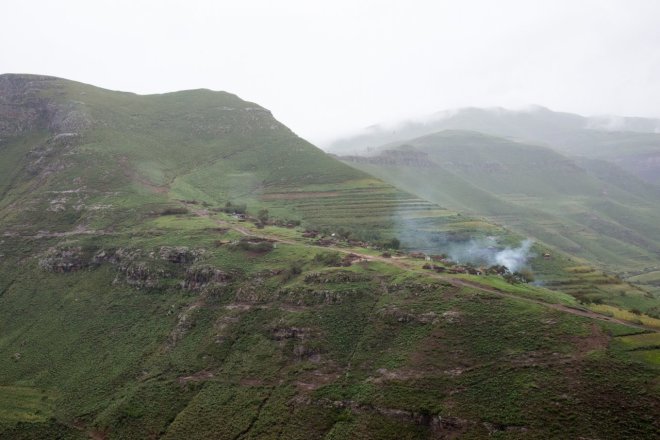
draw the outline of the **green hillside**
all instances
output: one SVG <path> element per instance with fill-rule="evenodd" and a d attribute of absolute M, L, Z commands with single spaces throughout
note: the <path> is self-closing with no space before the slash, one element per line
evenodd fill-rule
<path fill-rule="evenodd" d="M 489 222 L 450 211 L 342 163 L 294 135 L 265 109 L 226 93 L 203 90 L 144 96 L 110 91 L 56 78 L 25 75 L 0 75 L 0 439 L 230 439 L 621 438 L 652 438 L 660 427 L 655 416 L 660 410 L 659 319 L 653 318 L 648 295 L 571 257 L 536 244 L 532 266 L 553 290 L 491 274 L 462 274 L 453 263 L 383 248 L 383 244 L 398 236 L 405 248 L 440 253 L 442 245 L 495 234 L 506 245 L 517 244 L 521 237 Z M 576 280 L 589 288 L 575 292 Z"/>
<path fill-rule="evenodd" d="M 526 234 L 536 237 L 565 251 L 622 271 L 657 264 L 660 250 L 660 191 L 608 164 L 584 160 L 575 162 L 547 148 L 514 142 L 474 132 L 446 131 L 382 148 L 387 151 L 371 157 L 346 157 L 346 161 L 424 198 L 453 209 L 484 216 Z"/>
<path fill-rule="evenodd" d="M 0 77 L 0 87 L 4 86 L 2 110 L 4 130 L 0 133 L 3 155 L 0 185 L 0 225 L 6 225 L 6 234 L 25 235 L 63 233 L 75 227 L 80 231 L 116 231 L 131 226 L 148 216 L 179 205 L 180 200 L 192 200 L 212 206 L 243 205 L 253 212 L 265 207 L 276 217 L 305 222 L 309 227 L 328 226 L 353 230 L 357 237 L 386 238 L 405 231 L 425 231 L 424 219 L 431 217 L 434 231 L 456 221 L 456 214 L 442 209 L 339 162 L 297 136 L 273 118 L 267 110 L 227 93 L 201 90 L 144 96 L 105 90 L 74 82 L 48 77 L 5 75 Z M 12 110 L 21 106 L 35 107 L 34 113 L 20 113 Z M 410 232 L 410 241 L 425 241 Z"/>
<path fill-rule="evenodd" d="M 523 235 L 533 237 L 563 252 L 591 261 L 612 272 L 626 276 L 655 269 L 660 262 L 660 192 L 654 187 L 645 183 L 607 162 L 585 159 L 573 161 L 547 148 L 515 142 L 474 132 L 458 131 L 444 131 L 402 143 L 384 146 L 379 153 L 368 157 L 344 156 L 344 161 L 421 197 L 451 209 L 486 217 L 488 221 L 503 225 Z M 655 286 L 645 284 L 645 289 L 657 293 Z"/>

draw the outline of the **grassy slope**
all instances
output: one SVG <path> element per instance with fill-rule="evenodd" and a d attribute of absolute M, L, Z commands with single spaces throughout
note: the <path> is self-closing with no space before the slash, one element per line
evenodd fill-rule
<path fill-rule="evenodd" d="M 427 153 L 431 167 L 396 166 L 376 163 L 353 163 L 356 167 L 371 173 L 422 197 L 449 208 L 487 217 L 491 221 L 504 225 L 522 234 L 531 236 L 570 254 L 600 263 L 602 267 L 618 273 L 631 273 L 642 268 L 652 269 L 658 262 L 660 213 L 657 208 L 658 190 L 605 162 L 583 159 L 579 161 L 579 165 L 545 148 L 516 143 L 471 132 L 448 131 L 405 142 L 406 148 Z"/>
<path fill-rule="evenodd" d="M 138 222 L 144 216 L 171 206 L 174 200 L 183 199 L 223 206 L 227 201 L 247 205 L 252 212 L 265 207 L 278 217 L 302 220 L 309 225 L 351 229 L 359 234 L 388 237 L 412 230 L 427 231 L 429 221 L 436 229 L 453 222 L 457 214 L 443 210 L 330 158 L 320 150 L 298 137 L 262 108 L 228 93 L 199 90 L 146 96 L 110 91 L 64 80 L 50 79 L 38 96 L 69 111 L 83 114 L 92 124 L 76 136 L 54 142 L 54 130 L 35 130 L 18 137 L 8 137 L 3 140 L 3 166 L 8 172 L 0 183 L 0 189 L 5 195 L 0 201 L 0 220 L 12 233 L 33 234 L 38 231 L 67 232 L 74 226 L 94 230 L 118 230 Z M 425 241 L 414 234 L 410 234 L 411 246 Z"/>
<path fill-rule="evenodd" d="M 640 438 L 658 428 L 647 416 L 658 405 L 657 366 L 653 342 L 635 339 L 638 329 L 594 322 L 523 301 L 452 286 L 396 266 L 373 262 L 344 269 L 323 267 L 300 238 L 300 231 L 271 228 L 293 242 L 261 255 L 227 245 L 241 236 L 216 224 L 227 217 L 158 216 L 165 207 L 180 207 L 179 198 L 192 199 L 217 207 L 229 200 L 322 226 L 351 228 L 387 236 L 409 229 L 428 232 L 407 237 L 416 246 L 439 231 L 451 235 L 504 232 L 491 224 L 466 219 L 401 191 L 335 161 L 297 137 L 262 110 L 229 94 L 198 91 L 141 97 L 53 79 L 42 93 L 56 105 L 72 106 L 93 123 L 76 136 L 62 140 L 47 126 L 2 141 L 2 176 L 0 266 L 0 438 L 87 437 L 156 438 L 426 438 L 440 431 L 479 439 L 490 434 L 549 438 L 570 421 L 572 435 Z M 181 286 L 194 274 L 211 268 L 229 274 L 229 279 L 194 289 Z M 574 303 L 569 296 L 517 286 L 512 293 Z M 198 254 L 182 262 L 167 261 L 168 246 L 184 246 Z M 72 272 L 56 273 L 51 268 L 75 261 Z M 302 274 L 290 272 L 302 263 Z"/>
<path fill-rule="evenodd" d="M 399 186 L 408 191 L 446 207 L 486 218 L 487 222 L 504 225 L 522 235 L 531 236 L 554 248 L 552 260 L 538 258 L 531 263 L 539 278 L 548 285 L 588 301 L 604 301 L 609 304 L 639 310 L 658 316 L 658 289 L 652 282 L 640 284 L 642 288 L 635 288 L 587 266 L 597 263 L 603 269 L 626 277 L 652 271 L 658 264 L 658 230 L 657 190 L 606 162 L 583 159 L 576 164 L 548 149 L 509 141 L 472 132 L 448 131 L 387 147 L 405 151 L 428 153 L 424 166 L 405 166 L 373 161 L 369 163 L 351 161 L 352 165 Z M 562 251 L 574 256 L 574 261 L 560 255 Z M 640 283 L 638 278 L 631 278 L 632 282 Z M 546 252 L 538 249 L 537 255 Z"/>
<path fill-rule="evenodd" d="M 190 216 L 156 218 L 131 233 L 100 237 L 81 235 L 60 239 L 6 239 L 4 249 L 13 250 L 11 260 L 2 265 L 1 328 L 0 398 L 0 438 L 40 438 L 44 432 L 61 432 L 64 439 L 102 432 L 112 438 L 234 438 L 239 434 L 249 438 L 429 438 L 438 433 L 484 439 L 491 432 L 505 438 L 591 437 L 608 438 L 638 438 L 652 435 L 658 402 L 657 374 L 660 365 L 654 358 L 655 334 L 574 316 L 536 304 L 447 284 L 423 274 L 375 261 L 344 268 L 325 267 L 313 258 L 323 250 L 311 249 L 291 230 L 270 228 L 270 232 L 292 238 L 299 244 L 280 243 L 272 252 L 259 255 L 215 244 L 233 237 L 234 232 L 218 232 L 210 221 Z M 129 263 L 161 273 L 157 286 L 141 287 L 129 284 L 121 263 L 106 262 L 68 273 L 52 273 L 38 266 L 50 246 L 75 250 L 89 260 L 101 250 L 123 249 L 143 252 Z M 212 266 L 234 275 L 230 283 L 204 286 L 200 291 L 180 288 L 188 267 Z M 160 259 L 162 246 L 181 246 L 204 251 L 196 262 L 172 263 Z M 273 275 L 272 269 L 288 269 L 295 262 L 303 263 L 301 275 Z M 529 296 L 526 288 L 502 285 L 516 295 Z M 480 283 L 491 283 L 487 279 L 466 277 Z M 556 293 L 544 292 L 550 302 Z"/>

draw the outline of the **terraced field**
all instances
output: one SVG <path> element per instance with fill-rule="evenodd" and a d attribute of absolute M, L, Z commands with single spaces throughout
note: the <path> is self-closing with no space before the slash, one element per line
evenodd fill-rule
<path fill-rule="evenodd" d="M 457 214 L 387 185 L 375 181 L 370 185 L 362 188 L 358 187 L 323 193 L 315 192 L 294 192 L 287 196 L 274 197 L 267 193 L 260 198 L 277 212 L 278 208 L 289 209 L 296 212 L 310 228 L 320 227 L 349 229 L 355 237 L 363 237 L 367 239 L 376 240 L 382 237 L 395 236 L 402 237 L 405 245 L 410 248 L 417 247 L 430 232 L 443 232 L 448 230 L 449 225 L 457 222 Z"/>
<path fill-rule="evenodd" d="M 485 217 L 489 222 L 502 225 L 520 234 L 532 237 L 562 251 L 591 261 L 605 269 L 619 273 L 657 266 L 660 245 L 657 241 L 660 216 L 657 209 L 660 193 L 652 187 L 623 172 L 604 174 L 592 171 L 592 167 L 583 160 L 579 162 L 583 167 L 550 149 L 466 131 L 447 131 L 382 147 L 380 153 L 372 157 L 346 157 L 345 162 L 370 173 L 411 193 L 450 209 L 478 217 Z"/>

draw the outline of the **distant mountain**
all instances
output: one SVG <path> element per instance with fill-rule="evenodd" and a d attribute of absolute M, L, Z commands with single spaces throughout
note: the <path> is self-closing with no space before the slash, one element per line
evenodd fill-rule
<path fill-rule="evenodd" d="M 660 265 L 660 189 L 605 161 L 585 158 L 571 159 L 549 148 L 515 141 L 471 131 L 448 130 L 400 142 L 388 144 L 376 149 L 366 156 L 340 156 L 343 161 L 439 205 L 475 216 L 480 216 L 551 245 L 568 253 L 597 262 L 613 271 L 633 273 L 644 268 L 650 269 Z"/>
<path fill-rule="evenodd" d="M 499 108 L 486 109 L 476 108 L 467 108 L 436 113 L 423 121 L 408 121 L 390 126 L 371 126 L 362 133 L 335 141 L 327 146 L 327 150 L 341 154 L 360 154 L 384 144 L 406 140 L 444 130 L 471 130 L 524 142 L 548 146 L 569 155 L 600 159 L 614 163 L 650 183 L 660 184 L 660 119 L 618 117 L 614 116 L 584 117 L 579 115 L 552 111 L 542 107 L 534 107 L 528 110 L 516 111 Z"/>

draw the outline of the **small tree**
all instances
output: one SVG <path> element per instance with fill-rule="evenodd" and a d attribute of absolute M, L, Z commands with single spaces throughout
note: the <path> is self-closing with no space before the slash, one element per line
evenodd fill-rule
<path fill-rule="evenodd" d="M 257 216 L 258 220 L 262 223 L 266 223 L 268 221 L 269 217 L 269 211 L 266 209 L 261 209 L 260 211 L 259 209 Z"/>
<path fill-rule="evenodd" d="M 392 239 L 388 241 L 385 245 L 386 248 L 397 250 L 400 248 L 400 240 L 397 238 L 392 238 Z"/>

